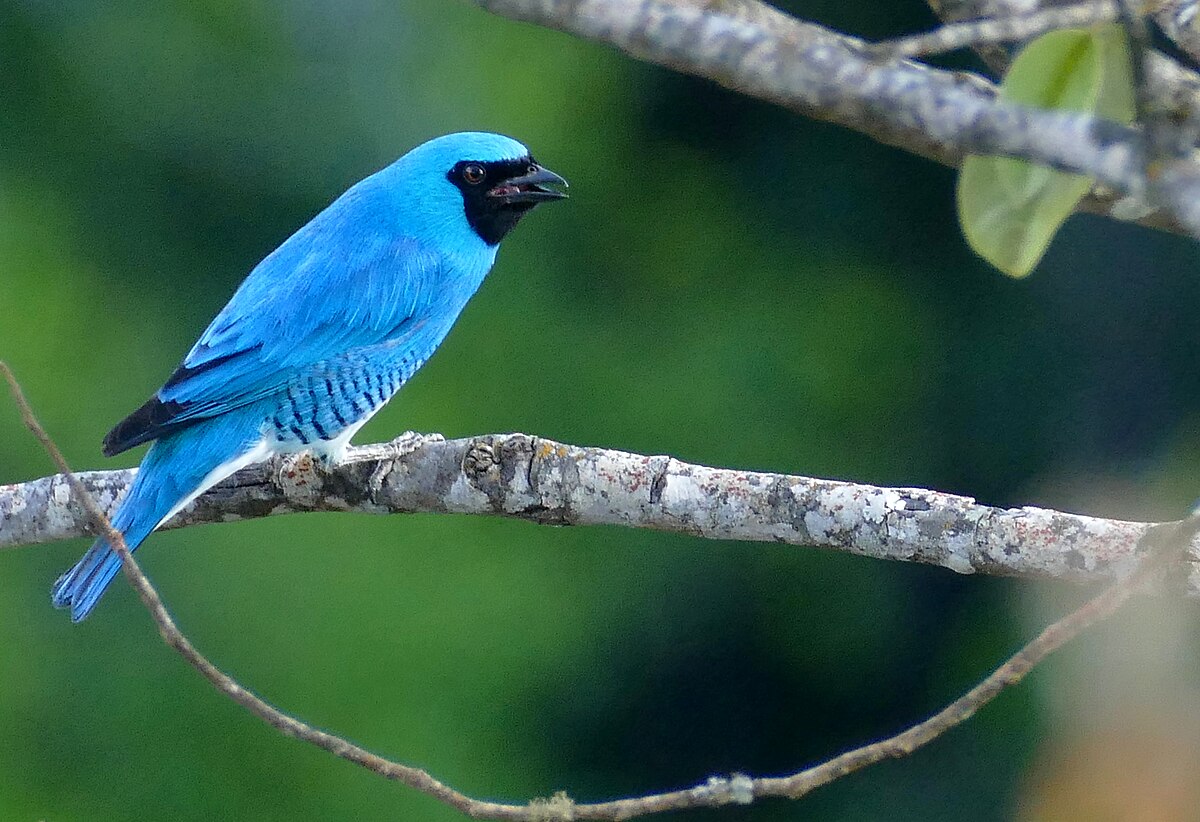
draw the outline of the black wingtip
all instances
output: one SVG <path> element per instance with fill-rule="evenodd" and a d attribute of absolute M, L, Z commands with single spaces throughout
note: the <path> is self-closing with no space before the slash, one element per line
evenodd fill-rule
<path fill-rule="evenodd" d="M 132 447 L 134 443 L 129 441 L 133 438 L 128 430 L 131 417 L 124 420 L 107 433 L 102 442 L 102 454 L 107 457 L 112 457 Z"/>
<path fill-rule="evenodd" d="M 164 403 L 154 396 L 114 427 L 105 437 L 102 444 L 102 451 L 105 456 L 111 457 L 143 443 L 151 441 L 188 424 L 188 422 L 176 420 L 183 408 L 181 404 L 171 401 Z"/>

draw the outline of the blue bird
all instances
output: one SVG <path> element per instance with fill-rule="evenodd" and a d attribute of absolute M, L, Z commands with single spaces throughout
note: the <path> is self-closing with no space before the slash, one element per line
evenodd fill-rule
<path fill-rule="evenodd" d="M 567 196 L 549 185 L 566 186 L 562 178 L 536 163 L 522 143 L 497 134 L 470 132 L 443 136 L 420 145 L 389 166 L 357 183 L 258 264 L 159 391 L 107 434 L 102 447 L 107 457 L 153 441 L 113 521 L 131 550 L 197 496 L 240 469 L 271 456 L 308 450 L 329 465 L 338 461 L 352 436 L 430 358 L 492 266 L 501 240 L 535 205 Z M 98 539 L 80 561 L 54 584 L 53 605 L 70 609 L 73 621 L 83 620 L 93 609 L 122 564 L 105 540 Z"/>

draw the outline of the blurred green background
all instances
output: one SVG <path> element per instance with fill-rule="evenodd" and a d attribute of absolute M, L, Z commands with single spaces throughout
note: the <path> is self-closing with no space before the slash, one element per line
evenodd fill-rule
<path fill-rule="evenodd" d="M 1176 516 L 1200 493 L 1200 291 L 1194 243 L 1084 216 L 1073 219 L 1030 281 L 1010 282 L 971 256 L 955 228 L 952 172 L 864 139 L 559 34 L 494 18 L 465 2 L 0 2 L 0 357 L 12 363 L 43 420 L 78 469 L 134 465 L 141 454 L 102 459 L 101 436 L 160 385 L 250 267 L 346 187 L 432 135 L 479 128 L 513 134 L 571 182 L 571 201 L 531 216 L 506 243 L 496 268 L 432 363 L 357 438 L 374 442 L 411 428 L 454 436 L 513 430 L 713 464 L 951 490 L 1003 505 L 1035 504 L 1132 519 Z M 518 801 L 564 789 L 581 801 L 680 787 L 717 773 L 785 773 L 925 717 L 1086 592 L 1060 585 L 978 578 L 785 546 L 721 543 L 621 529 L 551 529 L 482 518 L 307 515 L 157 534 L 140 556 L 181 625 L 214 660 L 274 703 L 380 753 L 422 766 L 472 795 Z M 130 589 L 118 582 L 93 618 L 76 627 L 49 606 L 49 585 L 87 546 L 80 541 L 4 552 L 0 577 L 0 820 L 457 819 L 435 802 L 277 734 L 216 693 L 162 644 Z M 1195 756 L 1199 637 L 1189 609 L 1142 602 L 959 730 L 909 760 L 885 764 L 793 803 L 672 816 L 681 820 L 916 820 L 1076 818 L 1107 755 L 1128 757 L 1131 725 L 1149 734 L 1141 767 L 1167 749 L 1176 763 Z M 929 26 L 923 4 L 844 4 L 790 3 L 795 12 L 872 38 Z M 0 398 L 0 484 L 49 474 L 47 459 Z M 1144 778 L 1148 803 L 1196 790 Z"/>

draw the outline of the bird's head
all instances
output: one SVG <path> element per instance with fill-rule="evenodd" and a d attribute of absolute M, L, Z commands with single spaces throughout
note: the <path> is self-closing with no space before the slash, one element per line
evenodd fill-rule
<path fill-rule="evenodd" d="M 397 163 L 436 177 L 436 194 L 430 199 L 464 217 L 471 230 L 489 246 L 496 246 L 524 215 L 540 203 L 565 198 L 566 194 L 553 186 L 566 187 L 566 180 L 537 163 L 524 145 L 506 136 L 482 132 L 462 132 L 433 139 L 412 150 Z"/>

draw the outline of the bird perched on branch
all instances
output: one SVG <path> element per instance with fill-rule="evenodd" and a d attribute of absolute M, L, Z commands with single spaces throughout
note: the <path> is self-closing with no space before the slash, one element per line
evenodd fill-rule
<path fill-rule="evenodd" d="M 562 178 L 536 163 L 522 143 L 491 133 L 455 133 L 426 142 L 387 167 L 356 184 L 257 265 L 159 391 L 112 430 L 103 441 L 108 457 L 153 440 L 131 487 L 112 520 L 132 551 L 155 529 L 207 489 L 242 468 L 276 454 L 310 450 L 325 463 L 337 462 L 353 434 L 430 358 L 492 266 L 501 240 L 536 204 L 565 197 Z M 80 621 L 91 612 L 122 563 L 106 541 L 99 538 L 81 560 L 55 583 L 52 602 Z"/>

